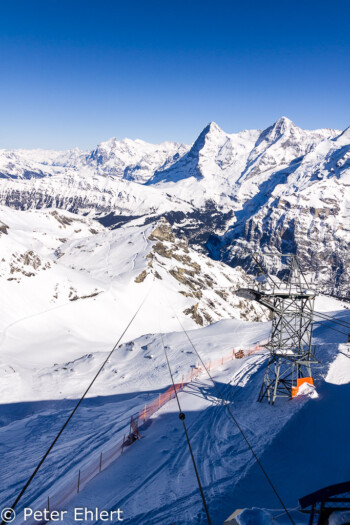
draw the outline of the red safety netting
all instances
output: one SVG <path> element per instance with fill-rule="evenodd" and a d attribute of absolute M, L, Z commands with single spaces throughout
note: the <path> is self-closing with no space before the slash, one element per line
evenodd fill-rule
<path fill-rule="evenodd" d="M 204 369 L 198 365 L 191 370 L 187 377 L 182 379 L 181 383 L 176 383 L 174 388 L 172 384 L 166 391 L 158 395 L 158 397 L 148 404 L 137 414 L 131 417 L 130 433 L 128 437 L 114 444 L 101 452 L 92 459 L 90 463 L 79 470 L 73 480 L 70 480 L 52 490 L 52 494 L 44 500 L 40 499 L 35 502 L 33 508 L 41 509 L 49 507 L 52 510 L 58 510 L 63 509 L 63 506 L 84 488 L 86 484 L 90 481 L 98 474 L 104 470 L 122 454 L 126 447 L 130 446 L 139 437 L 138 430 L 138 426 L 142 424 L 152 417 L 161 407 L 175 397 L 175 390 L 179 392 L 183 390 L 187 384 L 204 372 Z M 234 359 L 241 358 L 252 355 L 258 351 L 263 349 L 263 345 L 268 341 L 266 340 L 256 345 L 238 349 L 233 349 L 225 355 L 217 359 L 208 361 L 205 365 L 208 370 L 216 368 Z M 24 522 L 29 525 L 38 524 L 38 521 L 28 519 Z"/>

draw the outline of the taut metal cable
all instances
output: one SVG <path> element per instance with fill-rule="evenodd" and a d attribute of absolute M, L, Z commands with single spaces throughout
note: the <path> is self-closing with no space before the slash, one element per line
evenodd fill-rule
<path fill-rule="evenodd" d="M 285 511 L 291 523 L 295 525 L 295 523 L 282 499 L 259 459 L 254 450 L 243 430 L 235 417 L 232 412 L 228 404 L 218 386 L 209 371 L 204 362 L 193 343 L 188 333 L 182 324 L 175 311 L 173 309 L 173 312 L 193 349 L 194 350 L 207 373 L 215 388 L 219 396 L 222 400 L 231 418 L 237 427 L 245 441 L 253 456 L 280 503 Z"/>
<path fill-rule="evenodd" d="M 31 483 L 44 462 L 48 456 L 70 421 L 73 417 L 77 410 L 106 364 L 118 346 L 120 342 L 131 325 L 144 304 L 148 298 L 152 289 L 152 286 L 144 298 L 129 322 L 112 349 L 109 353 L 82 396 L 77 403 L 65 422 L 38 464 L 14 502 L 10 508 L 14 510 Z M 2 520 L 0 525 L 6 525 L 6 520 Z"/>
<path fill-rule="evenodd" d="M 209 525 L 212 525 L 207 504 L 196 464 L 186 425 L 185 422 L 185 413 L 182 411 L 180 403 L 174 381 L 173 376 L 164 342 L 162 332 L 161 335 L 162 344 L 166 359 L 168 367 L 176 398 L 178 406 L 179 412 L 179 419 L 182 421 L 185 434 L 191 457 L 197 480 L 198 485 L 203 503 L 207 519 Z"/>
<path fill-rule="evenodd" d="M 330 329 L 339 333 L 343 335 L 348 335 L 348 333 L 342 331 L 335 328 L 331 326 L 326 326 L 327 329 Z M 329 320 L 323 320 L 321 321 L 314 321 L 314 324 L 318 324 L 320 325 L 326 322 L 333 322 Z"/>
<path fill-rule="evenodd" d="M 316 315 L 320 317 L 323 317 L 330 320 L 335 323 L 343 325 L 346 327 L 350 327 L 350 323 L 347 321 L 343 319 L 339 319 L 333 316 L 331 316 L 324 312 L 320 312 L 315 310 L 314 313 Z"/>
<path fill-rule="evenodd" d="M 328 315 L 322 312 L 320 312 L 314 311 L 314 315 L 317 317 L 318 317 L 323 320 L 332 322 L 333 323 L 337 324 L 345 328 L 350 329 L 350 323 L 346 322 L 348 321 L 340 320 L 332 316 L 328 316 Z"/>

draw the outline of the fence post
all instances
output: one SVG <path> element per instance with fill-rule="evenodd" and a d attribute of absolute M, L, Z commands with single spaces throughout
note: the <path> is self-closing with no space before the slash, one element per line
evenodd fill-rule
<path fill-rule="evenodd" d="M 50 500 L 48 495 L 47 502 L 48 512 L 50 512 Z"/>
<path fill-rule="evenodd" d="M 79 468 L 78 479 L 77 493 L 79 493 L 80 489 L 80 478 L 81 472 Z"/>
<path fill-rule="evenodd" d="M 182 376 L 182 381 L 181 388 L 183 388 L 184 382 L 184 376 Z"/>
<path fill-rule="evenodd" d="M 102 468 L 102 451 L 100 455 L 99 467 L 99 471 L 101 474 Z"/>

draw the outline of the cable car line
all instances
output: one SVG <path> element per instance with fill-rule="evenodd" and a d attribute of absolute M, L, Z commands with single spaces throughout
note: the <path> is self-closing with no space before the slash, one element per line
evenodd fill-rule
<path fill-rule="evenodd" d="M 81 397 L 76 404 L 54 439 L 20 492 L 13 504 L 11 505 L 11 509 L 15 509 L 36 475 L 58 440 L 71 420 L 105 366 L 117 348 L 120 342 L 142 308 L 151 293 L 152 287 L 151 287 L 123 331 L 118 340 L 113 347 Z M 277 490 L 256 454 L 245 433 L 238 422 L 215 380 L 213 378 L 186 330 L 182 324 L 176 313 L 170 305 L 177 320 L 196 354 L 219 396 L 226 408 L 232 420 L 241 434 L 263 474 L 286 513 L 291 523 L 295 525 L 294 521 Z M 206 515 L 209 525 L 211 525 L 210 517 L 192 449 L 185 422 L 185 414 L 182 412 L 171 369 L 162 334 L 161 335 L 162 343 L 179 410 L 179 417 L 183 424 L 185 434 L 191 456 Z M 326 314 L 315 311 L 315 316 L 322 320 L 316 323 L 327 322 L 334 323 L 350 329 L 350 324 L 345 321 L 340 321 Z M 344 335 L 348 334 L 332 327 L 326 327 Z M 0 525 L 5 525 L 6 521 L 2 520 Z"/>
<path fill-rule="evenodd" d="M 295 525 L 295 523 L 282 499 L 272 481 L 263 466 L 244 432 L 231 410 L 230 407 L 225 399 L 216 382 L 213 378 L 193 343 L 188 333 L 182 324 L 175 311 L 172 309 L 174 314 L 180 325 L 188 340 L 203 366 L 214 386 L 219 396 L 222 400 L 231 418 L 235 424 L 245 441 L 253 456 L 269 484 L 286 513 L 291 523 Z"/>
<path fill-rule="evenodd" d="M 54 439 L 26 483 L 10 508 L 14 510 L 30 485 L 37 473 L 48 456 L 56 443 L 73 417 L 76 412 L 98 377 L 106 364 L 118 346 L 120 342 L 131 325 L 148 298 L 150 294 L 152 287 L 151 287 L 123 331 L 118 340 L 113 347 L 85 391 L 73 409 Z M 5 525 L 6 521 L 3 519 L 0 525 Z"/>
<path fill-rule="evenodd" d="M 191 457 L 197 481 L 201 496 L 207 519 L 209 525 L 212 525 L 207 504 L 196 464 L 193 452 L 185 422 L 185 414 L 182 410 L 177 392 L 174 381 L 173 376 L 164 342 L 162 332 L 161 335 L 162 344 L 166 359 L 169 372 L 173 386 L 178 407 L 179 411 L 179 419 L 182 421 L 185 434 Z"/>
<path fill-rule="evenodd" d="M 330 329 L 339 333 L 343 335 L 348 335 L 348 333 L 346 333 L 330 326 L 327 326 L 327 329 Z M 323 320 L 321 321 L 315 321 L 315 324 L 319 324 L 327 322 L 332 322 L 329 320 Z"/>
<path fill-rule="evenodd" d="M 346 328 L 350 329 L 350 323 L 349 323 L 346 321 L 337 319 L 337 318 L 330 316 L 322 312 L 313 311 L 316 316 L 340 325 Z"/>

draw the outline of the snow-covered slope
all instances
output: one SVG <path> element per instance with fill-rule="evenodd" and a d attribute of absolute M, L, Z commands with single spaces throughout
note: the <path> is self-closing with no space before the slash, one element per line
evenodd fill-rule
<path fill-rule="evenodd" d="M 236 298 L 232 291 L 248 282 L 244 272 L 211 260 L 189 248 L 185 239 L 177 239 L 166 221 L 142 226 L 131 224 L 111 232 L 91 219 L 60 210 L 40 210 L 18 211 L 3 206 L 0 210 L 0 289 L 1 299 L 0 334 L 0 393 L 2 401 L 0 413 L 0 446 L 10 464 L 16 453 L 11 444 L 27 443 L 30 451 L 25 463 L 29 469 L 47 437 L 34 428 L 43 414 L 55 415 L 53 422 L 56 426 L 71 405 L 65 398 L 74 399 L 105 357 L 145 296 L 148 300 L 128 332 L 128 338 L 118 354 L 122 361 L 111 367 L 97 391 L 102 395 L 115 390 L 116 378 L 123 384 L 126 397 L 130 397 L 132 410 L 149 397 L 150 393 L 142 394 L 143 389 L 157 379 L 152 373 L 153 361 L 148 359 L 147 344 L 159 330 L 170 331 L 182 330 L 173 311 L 188 328 L 194 328 L 222 318 L 256 319 L 265 315 L 262 310 Z M 25 467 L 18 477 L 4 466 L 0 485 L 1 503 L 11 497 L 28 472 Z M 135 359 L 138 336 L 145 339 L 140 355 Z M 67 471 L 67 462 L 63 457 L 62 472 Z M 189 366 L 194 363 L 189 351 L 187 357 Z M 63 411 L 58 408 L 57 399 L 62 403 Z M 27 439 L 27 430 L 35 439 Z M 74 447 L 68 440 L 63 446 Z M 53 476 L 60 477 L 60 467 Z M 141 392 L 132 400 L 137 389 Z M 84 448 L 84 458 L 89 449 Z"/>
<path fill-rule="evenodd" d="M 341 343 L 342 337 L 323 324 L 314 332 L 321 364 L 316 370 L 315 383 L 318 396 L 300 395 L 291 401 L 281 400 L 273 407 L 256 402 L 265 367 L 265 353 L 230 361 L 212 372 L 217 383 L 288 508 L 297 508 L 298 498 L 325 485 L 347 480 L 349 455 L 347 420 L 344 416 L 349 390 L 350 373 L 348 346 Z M 124 451 L 123 456 L 91 482 L 64 508 L 68 510 L 63 523 L 74 523 L 73 507 L 122 509 L 125 522 L 132 525 L 179 523 L 186 525 L 200 525 L 206 522 L 175 399 L 163 407 L 141 431 L 143 439 Z M 150 333 L 120 346 L 62 437 L 61 441 L 29 490 L 26 501 L 33 504 L 36 499 L 44 505 L 62 480 L 76 479 L 78 471 L 99 455 L 106 445 L 117 443 L 128 431 L 130 416 L 163 391 L 170 382 L 160 335 Z M 7 452 L 1 457 L 2 481 L 0 504 L 12 501 L 73 405 L 69 398 L 78 397 L 107 355 L 106 351 L 97 352 L 93 342 L 82 337 L 81 342 L 86 353 L 79 358 L 71 359 L 63 341 L 58 341 L 64 358 L 58 359 L 55 364 L 30 368 L 30 360 L 26 359 L 27 402 L 8 401 L 1 411 L 3 425 L 0 431 L 0 442 Z M 219 525 L 236 508 L 264 508 L 268 517 L 281 515 L 280 504 L 256 465 L 241 435 L 226 412 L 213 385 L 205 375 L 201 375 L 179 397 L 186 416 L 187 426 L 213 523 Z M 234 346 L 241 347 L 266 338 L 270 324 L 227 320 L 190 332 L 191 339 L 205 360 L 218 358 Z M 197 358 L 183 331 L 163 335 L 176 381 L 198 364 Z M 317 309 L 338 308 L 333 314 L 349 321 L 349 314 L 343 305 L 327 299 Z M 259 523 L 257 510 L 248 513 L 242 524 Z M 296 525 L 307 524 L 307 516 L 293 512 Z M 166 298 L 158 296 L 161 309 L 167 309 Z M 270 523 L 287 524 L 283 516 Z M 13 470 L 20 455 L 22 468 Z"/>
<path fill-rule="evenodd" d="M 185 238 L 177 238 L 166 219 L 145 225 L 140 218 L 110 231 L 90 218 L 55 209 L 19 211 L 3 206 L 0 210 L 0 288 L 1 304 L 0 327 L 0 450 L 0 508 L 11 504 L 76 402 L 92 379 L 144 298 L 145 303 L 125 336 L 35 479 L 18 510 L 53 495 L 57 484 L 76 479 L 78 472 L 128 433 L 130 418 L 169 386 L 170 379 L 162 346 L 162 332 L 176 382 L 198 366 L 198 358 L 181 327 L 178 316 L 204 360 L 216 360 L 232 354 L 232 349 L 254 345 L 268 336 L 270 325 L 267 314 L 259 307 L 235 297 L 234 289 L 250 284 L 243 269 L 229 267 L 194 250 Z M 313 332 L 320 364 L 315 370 L 315 381 L 318 397 L 304 394 L 289 402 L 280 399 L 274 408 L 256 402 L 264 371 L 266 355 L 262 352 L 240 359 L 232 359 L 213 369 L 212 374 L 269 473 L 276 482 L 288 507 L 296 507 L 298 497 L 329 483 L 343 481 L 348 474 L 348 425 L 344 417 L 349 391 L 350 372 L 346 336 L 330 330 L 328 323 L 320 323 Z M 121 458 L 93 480 L 69 504 L 65 523 L 72 523 L 73 506 L 123 508 L 125 522 L 133 525 L 178 523 L 192 525 L 205 523 L 202 506 L 175 402 L 169 401 L 142 431 L 143 438 L 125 451 Z M 243 439 L 222 405 L 212 384 L 206 376 L 201 375 L 179 395 L 214 525 L 219 525 L 238 506 L 280 509 L 279 503 L 259 472 Z M 350 322 L 348 305 L 326 297 L 316 307 Z M 315 468 L 305 470 L 305 463 L 312 456 Z"/>
<path fill-rule="evenodd" d="M 27 353 L 31 360 L 43 359 L 42 348 L 53 336 L 65 342 L 73 352 L 70 357 L 81 356 L 80 336 L 83 332 L 85 339 L 97 342 L 97 348 L 104 348 L 114 340 L 120 326 L 124 325 L 150 289 L 155 288 L 149 301 L 150 312 L 159 315 L 159 296 L 167 296 L 169 305 L 161 315 L 165 330 L 177 329 L 177 322 L 171 314 L 170 304 L 181 312 L 181 316 L 189 320 L 191 326 L 205 325 L 223 318 L 232 317 L 252 320 L 267 318 L 262 309 L 236 297 L 234 290 L 249 283 L 242 269 L 233 269 L 196 252 L 188 246 L 186 240 L 177 239 L 165 220 L 146 226 L 129 225 L 111 232 L 92 220 L 60 210 L 47 210 L 19 212 L 2 206 L 0 210 L 0 289 L 2 300 L 2 313 L 0 321 L 0 347 L 6 359 L 20 359 Z M 153 331 L 159 331 L 158 316 L 142 316 L 131 332 L 130 337 Z M 59 358 L 60 346 L 50 343 L 44 353 L 49 362 Z M 70 324 L 72 316 L 75 320 L 74 329 Z M 21 340 L 29 342 L 22 347 Z M 37 336 L 28 338 L 33 332 Z"/>
<path fill-rule="evenodd" d="M 350 160 L 350 128 L 342 132 L 330 129 L 302 130 L 287 118 L 283 117 L 265 130 L 248 130 L 232 134 L 225 133 L 216 123 L 211 123 L 204 129 L 191 147 L 168 142 L 160 145 L 151 145 L 139 140 L 133 141 L 112 139 L 101 144 L 91 152 L 2 151 L 0 157 L 1 172 L 4 176 L 0 181 L 0 203 L 20 209 L 45 208 L 59 208 L 97 218 L 106 226 L 116 227 L 140 217 L 145 225 L 165 215 L 177 233 L 186 235 L 191 245 L 233 266 L 250 267 L 246 252 L 253 251 L 297 252 L 308 263 L 316 280 L 324 286 L 332 287 L 332 293 L 347 295 L 349 234 L 348 195 Z"/>

